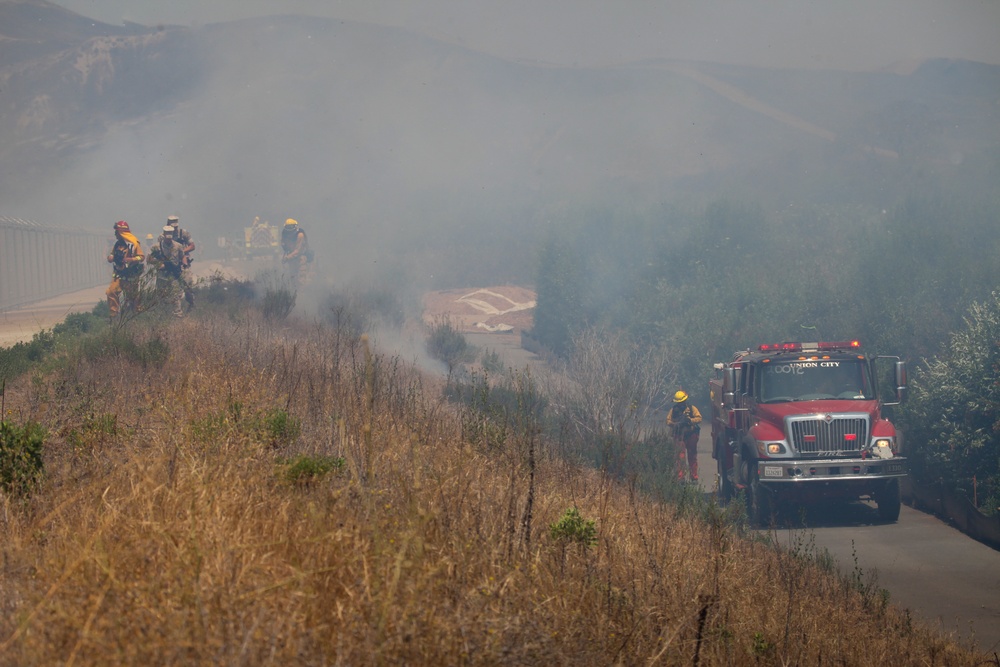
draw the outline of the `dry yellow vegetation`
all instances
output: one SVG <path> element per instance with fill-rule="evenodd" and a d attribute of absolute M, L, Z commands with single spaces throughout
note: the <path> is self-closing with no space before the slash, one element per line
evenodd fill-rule
<path fill-rule="evenodd" d="M 30 498 L 0 500 L 0 665 L 310 664 L 513 665 L 770 665 L 983 664 L 977 656 L 815 562 L 805 550 L 778 550 L 733 528 L 721 514 L 654 501 L 592 469 L 559 459 L 536 432 L 511 432 L 488 449 L 464 438 L 460 408 L 443 401 L 440 382 L 370 348 L 367 341 L 327 326 L 269 322 L 252 313 L 178 321 L 153 333 L 137 326 L 132 335 L 141 346 L 160 336 L 164 358 L 128 354 L 113 345 L 71 355 L 59 370 L 24 377 L 6 387 L 7 418 L 38 420 L 48 429 L 45 482 Z M 593 543 L 551 530 L 572 507 L 596 529 Z M 336 462 L 328 472 L 293 476 L 289 461 Z"/>

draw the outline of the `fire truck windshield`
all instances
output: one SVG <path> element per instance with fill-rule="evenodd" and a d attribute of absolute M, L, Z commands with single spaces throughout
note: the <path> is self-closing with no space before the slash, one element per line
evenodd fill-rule
<path fill-rule="evenodd" d="M 817 400 L 870 400 L 876 398 L 868 364 L 863 359 L 834 360 L 828 359 L 811 359 L 807 360 L 791 360 L 761 364 L 758 393 L 759 400 L 764 403 Z"/>

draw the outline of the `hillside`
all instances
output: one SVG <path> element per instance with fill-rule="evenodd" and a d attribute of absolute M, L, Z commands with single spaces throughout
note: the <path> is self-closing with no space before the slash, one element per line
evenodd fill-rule
<path fill-rule="evenodd" d="M 10 486 L 0 497 L 4 542 L 0 628 L 0 664 L 170 664 L 181 663 L 410 664 L 981 664 L 981 660 L 889 605 L 875 583 L 858 573 L 844 579 L 805 542 L 779 551 L 739 529 L 738 521 L 678 490 L 664 502 L 567 458 L 573 443 L 550 441 L 539 427 L 553 408 L 524 377 L 504 387 L 476 389 L 479 399 L 514 391 L 520 411 L 504 415 L 499 402 L 450 403 L 442 400 L 442 383 L 384 355 L 347 329 L 269 320 L 238 295 L 246 292 L 237 284 L 216 285 L 199 300 L 208 316 L 101 331 L 57 350 L 46 366 L 6 384 L 4 419 L 19 429 L 35 421 L 46 429 L 41 484 Z"/>

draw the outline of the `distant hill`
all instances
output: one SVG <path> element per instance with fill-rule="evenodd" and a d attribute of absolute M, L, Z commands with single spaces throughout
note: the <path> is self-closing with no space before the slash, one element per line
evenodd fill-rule
<path fill-rule="evenodd" d="M 885 197 L 873 174 L 888 164 L 926 164 L 929 169 L 952 168 L 978 151 L 1000 145 L 1000 67 L 961 61 L 925 61 L 908 74 L 773 70 L 715 64 L 651 61 L 610 68 L 555 67 L 507 61 L 394 28 L 335 20 L 286 16 L 193 27 L 116 27 L 90 21 L 42 0 L 0 0 L 0 197 L 10 214 L 55 222 L 73 215 L 100 222 L 129 216 L 151 226 L 174 210 L 219 235 L 233 235 L 256 214 L 278 220 L 293 212 L 311 222 L 318 238 L 366 249 L 378 244 L 393 230 L 431 220 L 457 227 L 508 218 L 512 211 L 558 210 L 575 201 L 625 197 L 637 201 L 739 188 L 775 196 L 842 197 L 824 184 L 845 177 L 859 180 L 858 199 Z"/>
<path fill-rule="evenodd" d="M 44 0 L 3 0 L 0 4 L 0 62 L 5 67 L 66 49 L 77 48 L 86 40 L 95 37 L 128 34 L 126 29 L 93 21 Z"/>

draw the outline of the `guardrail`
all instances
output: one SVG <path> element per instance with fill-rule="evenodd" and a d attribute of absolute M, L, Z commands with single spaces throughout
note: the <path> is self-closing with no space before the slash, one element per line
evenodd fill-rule
<path fill-rule="evenodd" d="M 111 278 L 105 259 L 111 245 L 111 234 L 42 224 L 32 221 L 0 216 L 0 311 L 6 310 L 75 290 L 101 285 Z"/>

